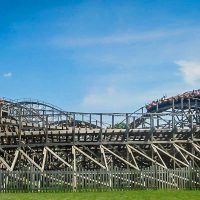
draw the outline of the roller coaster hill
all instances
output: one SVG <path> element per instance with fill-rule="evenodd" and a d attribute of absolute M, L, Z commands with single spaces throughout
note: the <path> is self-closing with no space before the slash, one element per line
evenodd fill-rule
<path fill-rule="evenodd" d="M 92 113 L 68 112 L 50 104 L 37 100 L 25 99 L 16 101 L 2 98 L 0 102 L 0 169 L 9 171 L 34 169 L 42 172 L 51 170 L 82 169 L 90 170 L 103 169 L 108 171 L 114 167 L 120 169 L 131 169 L 138 170 L 154 166 L 158 166 L 165 169 L 174 169 L 186 167 L 199 168 L 200 164 L 200 90 L 196 90 L 168 98 L 164 97 L 145 106 L 132 113 Z"/>

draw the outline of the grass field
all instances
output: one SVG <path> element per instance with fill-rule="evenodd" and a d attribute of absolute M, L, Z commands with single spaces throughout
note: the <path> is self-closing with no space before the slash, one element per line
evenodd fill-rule
<path fill-rule="evenodd" d="M 79 193 L 81 192 L 73 193 L 7 193 L 5 194 L 1 193 L 0 196 L 0 200 L 72 200 L 122 200 L 126 199 L 127 200 L 199 200 L 200 198 L 200 191 L 168 191 L 160 190 L 152 191 L 148 191 L 144 190 L 146 191 L 130 191 L 108 192 L 85 192 Z"/>

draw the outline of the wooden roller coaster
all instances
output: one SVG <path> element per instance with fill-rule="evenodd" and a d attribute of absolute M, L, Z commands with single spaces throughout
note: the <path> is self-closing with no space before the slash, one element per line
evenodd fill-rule
<path fill-rule="evenodd" d="M 75 170 L 79 168 L 88 170 L 97 169 L 103 169 L 108 170 L 112 167 L 127 169 L 131 168 L 138 170 L 153 166 L 158 166 L 167 169 L 173 169 L 187 167 L 199 168 L 200 164 L 200 96 L 197 91 L 193 91 L 167 99 L 158 100 L 147 106 L 139 109 L 133 113 L 90 113 L 68 112 L 52 105 L 41 101 L 28 99 L 15 101 L 6 99 L 1 99 L 0 104 L 0 169 L 9 171 L 37 169 L 41 171 L 56 170 L 64 170 L 68 168 Z"/>

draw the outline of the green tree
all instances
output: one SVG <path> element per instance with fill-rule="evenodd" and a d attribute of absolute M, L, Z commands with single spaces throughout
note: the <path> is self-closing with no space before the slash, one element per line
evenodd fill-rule
<path fill-rule="evenodd" d="M 115 124 L 114 128 L 119 129 L 126 129 L 126 124 L 122 122 L 123 123 L 119 123 Z"/>

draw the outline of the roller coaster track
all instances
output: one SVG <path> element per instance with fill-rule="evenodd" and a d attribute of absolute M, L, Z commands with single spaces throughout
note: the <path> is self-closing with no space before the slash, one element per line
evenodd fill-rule
<path fill-rule="evenodd" d="M 133 123 L 129 125 L 132 127 L 137 127 L 141 125 L 145 120 L 145 117 L 147 117 L 153 113 L 180 113 L 184 114 L 190 113 L 194 113 L 194 112 L 199 114 L 200 110 L 200 94 L 195 94 L 194 90 L 193 92 L 187 92 L 181 95 L 179 95 L 165 99 L 154 101 L 150 104 L 143 107 L 142 107 L 130 115 L 131 116 L 139 112 L 144 114 L 140 117 L 135 120 L 135 124 Z M 123 122 L 126 120 L 122 121 Z"/>
<path fill-rule="evenodd" d="M 47 170 L 70 168 L 76 170 L 77 168 L 94 169 L 102 168 L 107 170 L 111 167 L 139 169 L 156 165 L 163 168 L 200 167 L 200 97 L 198 91 L 192 91 L 177 96 L 154 101 L 145 107 L 143 107 L 132 113 L 92 113 L 70 112 L 65 111 L 53 105 L 41 101 L 28 99 L 18 100 L 15 101 L 3 98 L 0 102 L 0 168 L 10 171 L 22 169 L 26 170 L 32 168 L 42 171 Z"/>

